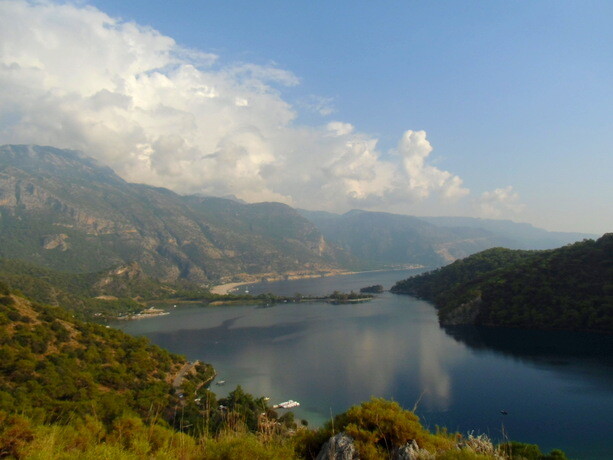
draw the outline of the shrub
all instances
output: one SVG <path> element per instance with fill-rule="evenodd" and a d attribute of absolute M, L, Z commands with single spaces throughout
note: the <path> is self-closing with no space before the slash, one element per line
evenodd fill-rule
<path fill-rule="evenodd" d="M 335 431 L 343 431 L 355 440 L 355 446 L 361 458 L 366 459 L 388 458 L 394 450 L 413 441 L 421 448 L 432 452 L 439 450 L 452 448 L 455 444 L 453 436 L 433 435 L 423 428 L 415 414 L 402 408 L 398 403 L 379 398 L 374 398 L 369 401 L 353 407 L 346 412 L 334 418 L 334 424 L 328 423 L 325 429 L 328 435 L 332 435 L 332 425 Z"/>

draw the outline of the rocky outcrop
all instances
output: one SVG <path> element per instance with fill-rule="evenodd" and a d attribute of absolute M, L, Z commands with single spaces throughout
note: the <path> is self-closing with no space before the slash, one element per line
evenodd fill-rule
<path fill-rule="evenodd" d="M 359 459 L 356 448 L 355 447 L 353 438 L 343 433 L 338 433 L 327 441 L 322 447 L 316 459 L 317 460 L 355 460 Z"/>
<path fill-rule="evenodd" d="M 317 460 L 359 460 L 359 455 L 355 446 L 353 438 L 342 432 L 330 438 L 322 447 L 316 459 Z M 393 460 L 433 460 L 437 457 L 428 450 L 420 448 L 414 439 L 404 445 L 393 450 L 390 457 Z"/>
<path fill-rule="evenodd" d="M 43 237 L 42 245 L 44 249 L 49 250 L 59 249 L 60 251 L 64 251 L 68 250 L 70 246 L 66 240 L 68 239 L 68 235 L 64 234 L 58 234 L 56 235 L 47 235 Z"/>
<path fill-rule="evenodd" d="M 394 452 L 392 456 L 393 460 L 433 460 L 437 457 L 432 453 L 425 449 L 421 449 L 417 444 L 415 440 L 412 441 L 399 448 Z"/>

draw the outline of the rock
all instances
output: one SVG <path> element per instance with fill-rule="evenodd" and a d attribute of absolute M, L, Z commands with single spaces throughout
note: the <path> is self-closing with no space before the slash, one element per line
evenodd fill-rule
<path fill-rule="evenodd" d="M 49 250 L 58 249 L 61 251 L 67 251 L 70 247 L 66 240 L 68 239 L 68 235 L 64 234 L 57 235 L 47 235 L 43 237 L 42 245 L 44 249 Z"/>
<path fill-rule="evenodd" d="M 352 438 L 343 433 L 338 433 L 338 434 L 330 438 L 323 446 L 316 459 L 317 460 L 355 460 L 359 459 L 355 446 L 354 446 Z"/>
<path fill-rule="evenodd" d="M 403 446 L 397 449 L 392 457 L 395 460 L 426 460 L 435 459 L 435 455 L 432 453 L 425 449 L 421 449 L 417 444 L 415 440 L 410 441 Z"/>

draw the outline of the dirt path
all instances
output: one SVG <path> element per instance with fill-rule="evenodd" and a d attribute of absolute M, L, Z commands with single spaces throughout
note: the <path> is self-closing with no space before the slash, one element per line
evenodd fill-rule
<path fill-rule="evenodd" d="M 194 363 L 188 362 L 183 365 L 183 366 L 179 371 L 173 380 L 172 384 L 173 388 L 177 389 L 181 386 L 183 379 L 187 373 L 188 373 L 195 367 L 198 362 L 198 361 L 192 362 Z"/>

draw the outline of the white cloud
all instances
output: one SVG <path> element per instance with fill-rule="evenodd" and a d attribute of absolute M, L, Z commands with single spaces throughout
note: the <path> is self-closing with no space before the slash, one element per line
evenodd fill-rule
<path fill-rule="evenodd" d="M 346 123 L 335 121 L 336 122 L 331 122 L 326 125 L 327 128 L 333 136 L 341 136 L 350 134 L 354 131 L 354 127 L 350 123 Z"/>
<path fill-rule="evenodd" d="M 520 202 L 520 198 L 518 193 L 514 191 L 512 185 L 505 188 L 499 188 L 492 191 L 484 192 L 479 199 L 478 206 L 480 213 L 483 217 L 496 218 L 509 214 L 518 214 L 522 212 L 525 207 L 525 205 Z"/>
<path fill-rule="evenodd" d="M 32 143 L 79 149 L 114 168 L 126 180 L 167 187 L 181 193 L 231 194 L 248 201 L 275 200 L 302 207 L 343 211 L 353 207 L 372 208 L 395 205 L 407 207 L 428 197 L 456 200 L 468 194 L 459 177 L 429 164 L 432 149 L 424 131 L 406 131 L 393 155 L 384 155 L 377 147 L 377 138 L 356 131 L 352 125 L 338 120 L 319 127 L 297 125 L 295 108 L 282 98 L 281 88 L 300 84 L 297 76 L 274 65 L 224 64 L 221 57 L 178 46 L 174 40 L 148 27 L 115 19 L 92 7 L 69 4 L 7 0 L 0 2 L 0 143 Z M 330 100 L 315 99 L 319 113 L 331 114 Z"/>
<path fill-rule="evenodd" d="M 459 177 L 428 164 L 427 159 L 433 149 L 426 137 L 426 131 L 414 131 L 410 130 L 405 132 L 401 140 L 398 148 L 398 152 L 402 159 L 404 167 L 408 177 L 408 185 L 409 189 L 420 197 L 425 198 L 429 196 L 432 191 L 440 191 L 446 197 L 452 199 L 458 199 L 468 194 L 469 190 L 462 187 L 462 181 Z"/>

